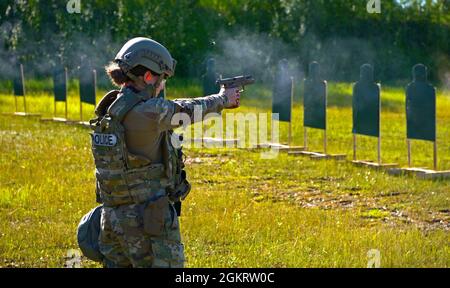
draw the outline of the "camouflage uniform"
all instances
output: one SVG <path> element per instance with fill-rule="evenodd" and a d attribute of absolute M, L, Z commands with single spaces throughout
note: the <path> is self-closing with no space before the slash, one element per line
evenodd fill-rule
<path fill-rule="evenodd" d="M 165 217 L 164 233 L 158 237 L 150 237 L 144 232 L 143 225 L 143 212 L 145 204 L 139 204 L 123 205 L 116 207 L 107 207 L 103 209 L 102 214 L 101 223 L 100 246 L 101 252 L 105 257 L 104 263 L 106 267 L 157 267 L 162 268 L 167 267 L 182 268 L 184 261 L 183 245 L 181 241 L 178 219 L 172 205 L 168 203 L 170 207 Z"/>
<path fill-rule="evenodd" d="M 101 217 L 101 228 L 99 242 L 101 252 L 104 256 L 104 267 L 184 267 L 184 250 L 181 240 L 179 223 L 172 201 L 161 187 L 156 184 L 154 193 L 159 197 L 161 205 L 166 206 L 160 211 L 164 212 L 161 235 L 156 236 L 149 235 L 145 229 L 145 219 L 152 216 L 145 216 L 145 209 L 152 199 L 140 199 L 131 203 L 124 203 L 120 205 L 105 205 Z M 122 122 L 125 132 L 126 149 L 134 158 L 138 156 L 137 164 L 141 165 L 150 163 L 154 164 L 163 163 L 164 145 L 161 145 L 164 140 L 164 133 L 179 126 L 171 124 L 171 120 L 174 114 L 181 112 L 188 114 L 193 121 L 194 106 L 201 105 L 203 117 L 206 113 L 215 112 L 219 114 L 226 104 L 227 98 L 222 95 L 213 95 L 201 98 L 181 99 L 172 101 L 159 98 L 151 98 L 147 95 L 144 100 L 135 105 L 125 116 Z M 141 94 L 131 88 L 124 88 L 117 97 L 130 97 L 136 93 Z M 97 192 L 102 192 L 101 182 L 97 174 Z M 105 202 L 103 198 L 99 194 L 100 202 Z M 114 106 L 110 110 L 115 110 Z M 110 111 L 112 115 L 115 111 Z"/>

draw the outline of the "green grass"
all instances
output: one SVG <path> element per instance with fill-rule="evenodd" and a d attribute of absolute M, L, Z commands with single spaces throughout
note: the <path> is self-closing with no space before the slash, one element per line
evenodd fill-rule
<path fill-rule="evenodd" d="M 392 177 L 381 171 L 355 167 L 350 162 L 317 161 L 280 154 L 276 159 L 261 159 L 260 153 L 237 149 L 205 149 L 191 148 L 186 151 L 189 159 L 188 171 L 193 190 L 184 204 L 181 222 L 188 267 L 367 267 L 367 252 L 374 248 L 381 252 L 381 267 L 450 267 L 449 231 L 450 213 L 450 181 L 438 181 L 420 180 L 413 177 Z M 56 123 L 44 123 L 32 118 L 0 116 L 0 267 L 63 267 L 68 250 L 77 248 L 75 232 L 79 219 L 95 205 L 93 165 L 87 129 Z M 383 161 L 406 165 L 404 102 L 403 89 L 394 87 L 383 87 L 382 106 Z M 346 153 L 351 158 L 351 84 L 329 83 L 328 137 L 329 151 L 333 153 Z M 438 93 L 438 122 L 439 168 L 450 169 L 449 137 L 450 109 L 450 95 L 447 91 Z M 264 112 L 270 110 L 270 90 L 260 85 L 256 85 L 243 94 L 242 107 L 235 112 Z M 41 112 L 47 117 L 53 114 L 53 101 L 48 93 L 31 93 L 27 98 L 31 112 Z M 196 82 L 179 80 L 168 90 L 172 98 L 199 96 L 200 90 Z M 413 164 L 420 166 L 432 166 L 432 144 L 413 142 Z M 295 98 L 293 129 L 295 144 L 303 144 L 303 136 L 301 99 Z M 376 159 L 376 140 L 360 136 L 358 158 L 363 159 Z M 70 119 L 79 119 L 79 103 L 76 96 L 76 89 L 71 89 L 68 103 Z M 0 112 L 13 112 L 14 101 L 11 95 L 0 94 Z M 310 147 L 314 150 L 321 150 L 321 131 L 310 131 Z M 286 140 L 287 124 L 281 123 L 282 140 Z M 83 267 L 98 267 L 96 263 L 83 259 Z M 86 105 L 85 121 L 92 115 L 92 108 Z"/>

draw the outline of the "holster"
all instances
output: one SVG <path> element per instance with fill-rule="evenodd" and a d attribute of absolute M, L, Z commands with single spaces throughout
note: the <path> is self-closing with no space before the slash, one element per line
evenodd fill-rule
<path fill-rule="evenodd" d="M 180 201 L 178 201 L 173 204 L 178 217 L 182 216 L 181 215 L 182 202 Z"/>
<path fill-rule="evenodd" d="M 184 155 L 181 147 L 177 148 L 173 146 L 170 140 L 173 131 L 168 131 L 164 136 L 162 151 L 163 151 L 163 160 L 165 164 L 166 168 L 166 173 L 167 177 L 171 180 L 171 185 L 167 186 L 166 191 L 170 201 L 173 203 L 177 213 L 177 217 L 181 215 L 181 201 L 185 199 L 191 189 L 191 186 L 187 179 L 186 171 L 183 168 L 185 167 L 183 157 Z"/>

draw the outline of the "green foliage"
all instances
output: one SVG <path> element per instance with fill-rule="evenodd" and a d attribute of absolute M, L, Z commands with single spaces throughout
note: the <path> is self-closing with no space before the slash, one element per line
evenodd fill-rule
<path fill-rule="evenodd" d="M 367 1 L 359 0 L 328 1 L 324 0 L 294 0 L 272 1 L 247 0 L 235 1 L 201 0 L 171 0 L 167 1 L 121 0 L 82 1 L 81 14 L 69 14 L 66 10 L 67 1 L 54 0 L 40 1 L 5 0 L 0 3 L 0 24 L 2 31 L 0 38 L 0 56 L 4 57 L 3 62 L 10 63 L 16 56 L 21 61 L 34 64 L 37 75 L 48 73 L 48 67 L 61 62 L 75 69 L 81 61 L 88 61 L 99 69 L 108 62 L 126 40 L 133 36 L 149 36 L 165 44 L 178 60 L 178 76 L 198 76 L 204 69 L 202 65 L 206 56 L 216 52 L 222 40 L 221 35 L 230 35 L 242 31 L 268 35 L 285 43 L 294 51 L 304 68 L 311 60 L 317 60 L 328 66 L 327 79 L 354 81 L 359 65 L 367 62 L 374 64 L 379 80 L 410 79 L 410 67 L 417 62 L 422 62 L 431 68 L 433 80 L 444 81 L 443 76 L 450 68 L 449 51 L 450 16 L 448 0 L 428 1 L 404 0 L 382 0 L 382 14 L 369 14 L 366 10 Z"/>

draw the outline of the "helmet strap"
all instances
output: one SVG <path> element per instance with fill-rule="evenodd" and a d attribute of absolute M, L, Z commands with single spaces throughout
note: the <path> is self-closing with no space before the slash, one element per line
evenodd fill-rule
<path fill-rule="evenodd" d="M 143 94 L 148 99 L 156 97 L 156 87 L 158 87 L 162 80 L 160 79 L 159 78 L 155 84 L 148 84 L 143 80 L 130 72 L 129 72 L 125 74 L 137 85 L 139 89 L 141 89 L 140 93 Z"/>
<path fill-rule="evenodd" d="M 146 84 L 145 88 L 138 93 L 143 94 L 146 99 L 154 98 L 156 94 L 156 86 L 152 84 Z"/>
<path fill-rule="evenodd" d="M 160 85 L 163 80 L 163 77 L 158 77 L 158 80 L 153 84 L 146 84 L 146 88 L 142 91 L 151 97 L 148 98 L 154 98 L 157 96 L 156 93 L 157 89 Z"/>

